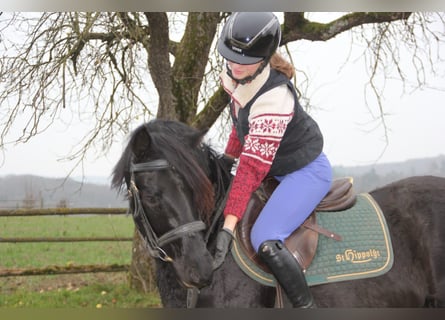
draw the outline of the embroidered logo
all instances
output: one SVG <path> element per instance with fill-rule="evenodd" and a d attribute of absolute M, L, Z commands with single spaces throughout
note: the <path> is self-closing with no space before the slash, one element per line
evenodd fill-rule
<path fill-rule="evenodd" d="M 362 263 L 366 263 L 375 260 L 381 256 L 380 250 L 374 249 L 370 249 L 365 251 L 361 251 L 352 249 L 347 249 L 343 252 L 345 253 L 337 254 L 336 255 L 336 262 L 339 263 L 343 262 L 347 262 L 355 264 Z"/>

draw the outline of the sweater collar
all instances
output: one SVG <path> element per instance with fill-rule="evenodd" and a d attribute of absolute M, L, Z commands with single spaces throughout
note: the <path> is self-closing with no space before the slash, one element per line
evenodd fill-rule
<path fill-rule="evenodd" d="M 255 79 L 250 82 L 243 85 L 242 84 L 238 84 L 232 79 L 228 76 L 226 71 L 226 67 L 224 67 L 220 77 L 223 87 L 240 106 L 242 108 L 250 101 L 266 82 L 269 76 L 270 72 L 270 66 L 271 65 L 267 64 L 264 69 Z"/>

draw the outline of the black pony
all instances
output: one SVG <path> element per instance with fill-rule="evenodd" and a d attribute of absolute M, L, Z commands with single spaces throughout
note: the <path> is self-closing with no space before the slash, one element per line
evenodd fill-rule
<path fill-rule="evenodd" d="M 130 207 L 136 226 L 147 243 L 147 250 L 156 260 L 156 272 L 157 284 L 162 302 L 165 307 L 185 307 L 189 305 L 201 307 L 274 307 L 275 288 L 261 285 L 244 274 L 229 253 L 221 268 L 215 271 L 212 267 L 215 238 L 221 223 L 221 208 L 230 179 L 229 166 L 208 145 L 201 143 L 204 133 L 176 121 L 154 120 L 139 127 L 134 131 L 122 156 L 114 168 L 112 183 L 115 188 L 128 190 Z M 391 235 L 394 253 L 394 264 L 390 271 L 378 277 L 312 286 L 311 290 L 318 307 L 404 307 L 445 306 L 445 179 L 431 176 L 407 178 L 370 192 L 385 214 Z M 198 300 L 191 303 L 190 296 Z M 189 294 L 199 292 L 198 296 Z"/>

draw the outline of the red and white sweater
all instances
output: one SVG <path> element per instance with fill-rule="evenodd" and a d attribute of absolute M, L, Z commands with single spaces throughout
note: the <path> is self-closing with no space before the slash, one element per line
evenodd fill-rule
<path fill-rule="evenodd" d="M 273 161 L 288 124 L 292 118 L 294 110 L 294 98 L 285 84 L 264 92 L 251 107 L 249 117 L 249 133 L 245 137 L 244 146 L 238 139 L 235 127 L 233 125 L 226 148 L 225 153 L 239 159 L 239 163 L 226 204 L 224 215 L 231 214 L 241 219 L 245 211 L 251 195 L 259 186 L 270 170 Z M 255 95 L 268 79 L 270 71 L 269 65 L 252 81 L 243 85 L 238 85 L 228 76 L 224 70 L 220 77 L 224 88 L 232 98 L 236 116 L 239 108 L 243 108 Z"/>

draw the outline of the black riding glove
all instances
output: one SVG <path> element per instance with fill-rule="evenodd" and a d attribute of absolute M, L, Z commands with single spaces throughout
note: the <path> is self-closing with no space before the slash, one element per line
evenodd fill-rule
<path fill-rule="evenodd" d="M 226 256 L 231 247 L 232 241 L 234 237 L 232 231 L 228 229 L 224 228 L 222 228 L 219 232 L 217 236 L 216 243 L 216 250 L 213 265 L 213 269 L 215 270 L 219 268 L 223 263 Z"/>

